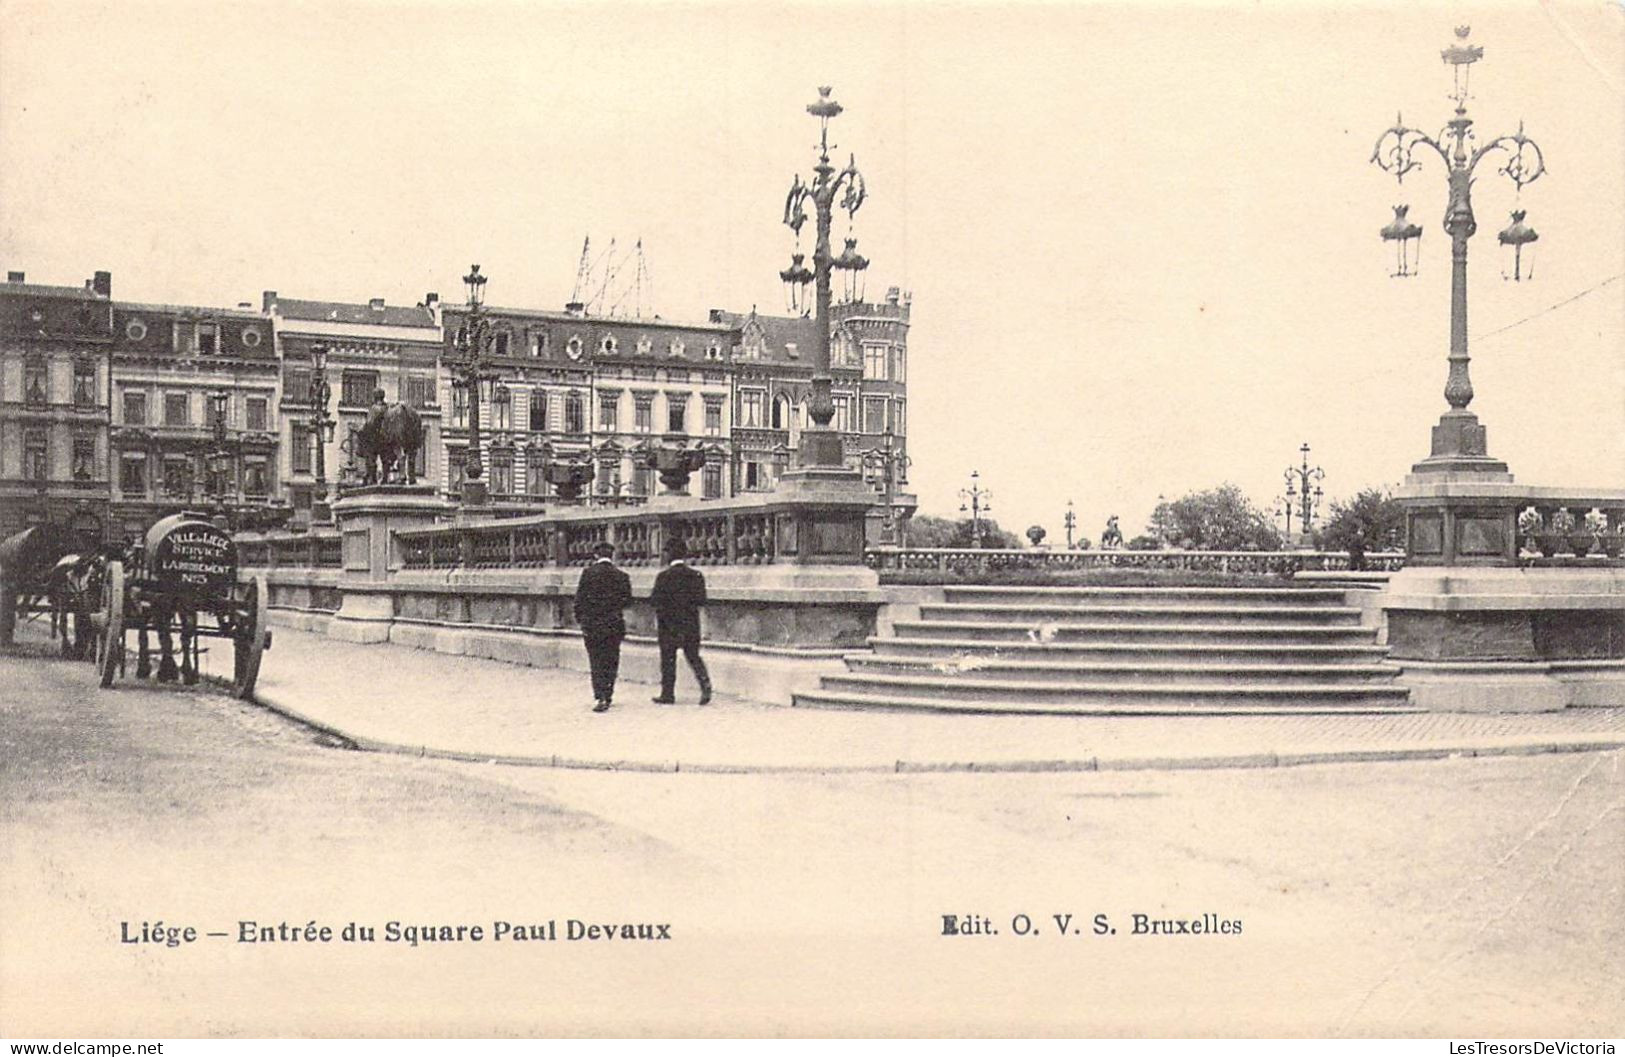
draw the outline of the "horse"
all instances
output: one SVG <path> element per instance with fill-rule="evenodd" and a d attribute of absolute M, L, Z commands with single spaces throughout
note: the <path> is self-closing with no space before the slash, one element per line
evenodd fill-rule
<path fill-rule="evenodd" d="M 390 481 L 399 463 L 401 480 L 408 485 L 415 482 L 412 466 L 413 458 L 423 445 L 424 433 L 421 418 L 415 409 L 403 403 L 385 404 L 383 390 L 377 390 L 366 422 L 355 435 L 356 453 L 362 461 L 365 484 L 382 484 Z"/>
<path fill-rule="evenodd" d="M 1113 549 L 1120 548 L 1123 544 L 1123 538 L 1116 515 L 1110 515 L 1101 537 L 1101 549 Z"/>
<path fill-rule="evenodd" d="M 48 578 L 57 561 L 66 551 L 68 534 L 62 526 L 37 525 L 21 531 L 0 542 L 0 645 L 11 645 L 16 621 L 34 612 L 39 602 L 48 596 Z"/>

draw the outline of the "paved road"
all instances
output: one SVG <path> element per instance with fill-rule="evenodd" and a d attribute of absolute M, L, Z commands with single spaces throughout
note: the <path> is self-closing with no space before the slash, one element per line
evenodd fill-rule
<path fill-rule="evenodd" d="M 0 1035 L 131 1035 L 365 1033 L 1018 1031 L 1117 1032 L 1573 1035 L 1619 1034 L 1625 1001 L 1625 753 L 1217 772 L 1108 774 L 746 775 L 596 773 L 467 764 L 339 751 L 261 710 L 208 690 L 95 689 L 86 666 L 0 655 Z M 479 943 L 235 943 L 240 921 L 308 923 L 482 924 Z M 564 940 L 569 919 L 669 924 L 668 942 Z M 157 920 L 232 934 L 176 946 L 119 943 L 121 924 Z M 1242 921 L 1242 935 L 1131 936 L 1132 916 Z M 558 942 L 491 941 L 494 922 L 557 923 Z M 942 937 L 941 914 L 987 916 L 998 935 Z M 1028 913 L 1039 934 L 1016 936 L 1011 919 Z M 1078 935 L 1058 935 L 1055 914 L 1070 914 Z M 1119 933 L 1091 935 L 1097 912 Z"/>

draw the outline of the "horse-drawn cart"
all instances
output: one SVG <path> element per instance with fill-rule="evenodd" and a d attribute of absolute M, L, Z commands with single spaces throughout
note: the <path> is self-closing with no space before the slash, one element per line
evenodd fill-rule
<path fill-rule="evenodd" d="M 157 680 L 196 683 L 200 675 L 200 638 L 224 638 L 233 644 L 232 691 L 245 699 L 252 694 L 264 651 L 270 647 L 267 588 L 263 576 L 240 584 L 236 548 L 230 536 L 198 515 L 182 513 L 161 519 L 148 530 L 143 550 L 106 562 L 101 584 L 102 607 L 95 617 L 101 685 L 107 688 L 126 667 L 126 635 L 134 630 L 138 636 L 137 677 L 146 677 L 151 670 L 149 633 L 157 633 L 161 651 Z M 177 668 L 172 635 L 179 633 L 180 662 Z"/>

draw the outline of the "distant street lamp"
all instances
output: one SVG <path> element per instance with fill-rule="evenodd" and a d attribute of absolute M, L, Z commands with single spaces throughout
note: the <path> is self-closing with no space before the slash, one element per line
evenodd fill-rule
<path fill-rule="evenodd" d="M 1072 549 L 1074 545 L 1074 532 L 1077 520 L 1073 501 L 1068 499 L 1067 508 L 1063 518 L 1063 523 L 1066 535 L 1066 545 L 1068 549 Z"/>
<path fill-rule="evenodd" d="M 463 280 L 467 288 L 467 318 L 456 338 L 457 357 L 452 366 L 452 384 L 467 394 L 469 436 L 463 469 L 462 500 L 466 505 L 484 505 L 488 495 L 481 459 L 480 405 L 483 383 L 492 382 L 500 375 L 487 365 L 486 355 L 494 339 L 484 305 L 486 277 L 480 274 L 479 265 L 474 264 Z"/>
<path fill-rule="evenodd" d="M 1444 62 L 1452 67 L 1456 107 L 1439 140 L 1403 124 L 1402 117 L 1377 140 L 1371 161 L 1402 183 L 1405 175 L 1423 164 L 1412 156 L 1417 146 L 1432 148 L 1444 164 L 1449 189 L 1443 225 L 1452 240 L 1452 269 L 1449 368 L 1444 395 L 1450 407 L 1433 430 L 1431 455 L 1413 468 L 1419 472 L 1472 471 L 1506 473 L 1506 464 L 1488 457 L 1485 430 L 1467 407 L 1475 395 L 1469 377 L 1467 314 L 1467 242 L 1477 229 L 1470 198 L 1478 162 L 1498 150 L 1507 154 L 1498 172 L 1512 180 L 1520 197 L 1522 187 L 1537 180 L 1545 171 L 1541 149 L 1524 134 L 1521 122 L 1515 135 L 1497 137 L 1474 148 L 1473 121 L 1466 113 L 1470 67 L 1483 56 L 1483 48 L 1466 43 L 1470 28 L 1462 25 L 1454 30 L 1458 42 L 1440 52 Z M 1508 277 L 1520 281 L 1530 276 L 1525 259 L 1538 235 L 1524 223 L 1525 211 L 1515 206 L 1511 223 L 1497 239 L 1510 248 L 1513 263 Z M 1395 221 L 1381 230 L 1382 239 L 1396 243 L 1397 277 L 1416 273 L 1409 245 L 1420 240 L 1422 229 L 1406 220 L 1406 206 L 1395 206 Z"/>
<path fill-rule="evenodd" d="M 1294 499 L 1298 500 L 1301 531 L 1307 535 L 1312 529 L 1316 508 L 1324 494 L 1318 483 L 1325 478 L 1324 471 L 1318 466 L 1311 468 L 1308 462 L 1310 447 L 1306 441 L 1299 449 L 1302 457 L 1301 467 L 1287 467 L 1283 474 L 1286 485 L 1284 500 L 1287 522 L 1287 536 L 1291 535 L 1291 518 Z"/>
<path fill-rule="evenodd" d="M 327 488 L 325 458 L 325 446 L 333 439 L 337 422 L 327 414 L 331 392 L 326 373 L 329 351 L 327 345 L 317 344 L 311 347 L 312 372 L 310 389 L 311 415 L 311 430 L 315 443 L 315 478 L 312 507 L 312 521 L 325 523 L 331 520 L 331 508 L 327 501 Z"/>
<path fill-rule="evenodd" d="M 899 480 L 906 481 L 906 468 L 911 462 L 907 455 L 894 450 L 894 434 L 888 431 L 882 437 L 882 446 L 865 450 L 861 453 L 865 466 L 873 469 L 881 479 L 884 505 L 882 523 L 882 543 L 890 546 L 899 542 L 897 536 L 898 527 L 895 508 L 896 486 Z"/>
<path fill-rule="evenodd" d="M 960 512 L 970 512 L 972 520 L 972 531 L 973 545 L 979 549 L 983 547 L 983 532 L 981 522 L 982 515 L 989 512 L 991 492 L 979 486 L 979 473 L 973 469 L 971 476 L 971 484 L 969 488 L 959 490 L 962 501 Z"/>

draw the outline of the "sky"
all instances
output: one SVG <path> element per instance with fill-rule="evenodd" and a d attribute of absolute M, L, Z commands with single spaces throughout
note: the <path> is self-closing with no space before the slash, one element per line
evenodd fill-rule
<path fill-rule="evenodd" d="M 1114 513 L 1132 536 L 1158 500 L 1231 481 L 1269 508 L 1307 441 L 1328 499 L 1402 481 L 1444 408 L 1449 292 L 1444 173 L 1434 161 L 1399 184 L 1369 163 L 1373 143 L 1396 116 L 1433 131 L 1451 116 L 1449 71 L 1438 56 L 1461 23 L 1484 48 L 1469 109 L 1485 142 L 1525 124 L 1550 167 L 1520 198 L 1487 158 L 1475 185 L 1469 292 L 1474 403 L 1495 454 L 1526 484 L 1625 486 L 1625 7 L 1612 3 L 1447 4 L 1252 3 L 744 5 L 460 2 L 92 3 L 75 0 L 0 0 L 0 260 L 38 282 L 74 284 L 109 269 L 119 299 L 231 306 L 273 288 L 285 296 L 416 303 L 428 290 L 459 300 L 468 263 L 480 262 L 492 305 L 558 308 L 571 296 L 583 239 L 643 243 L 655 310 L 669 319 L 703 319 L 709 307 L 779 312 L 792 235 L 779 222 L 791 177 L 812 167 L 818 124 L 803 109 L 827 83 L 846 110 L 831 126 L 840 160 L 854 153 L 871 194 L 855 221 L 873 298 L 895 285 L 913 293 L 909 383 L 910 479 L 925 514 L 954 515 L 972 469 L 992 494 L 992 516 L 1017 532 L 1036 522 L 1058 540 L 1068 499 L 1091 539 Z M 1392 280 L 1378 230 L 1402 201 L 1424 228 L 1420 276 Z M 1539 232 L 1533 283 L 1504 282 L 1495 235 L 1518 203 Z"/>

